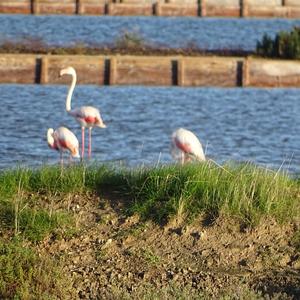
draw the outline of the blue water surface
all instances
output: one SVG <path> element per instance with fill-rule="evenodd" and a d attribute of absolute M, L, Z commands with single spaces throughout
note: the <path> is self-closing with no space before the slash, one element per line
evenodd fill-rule
<path fill-rule="evenodd" d="M 82 85 L 75 88 L 72 106 L 93 105 L 100 108 L 103 119 L 107 125 L 107 129 L 93 128 L 93 158 L 100 162 L 115 161 L 132 166 L 143 165 L 154 165 L 158 163 L 170 163 L 172 159 L 170 153 L 170 137 L 173 130 L 179 127 L 184 127 L 193 131 L 199 137 L 208 156 L 220 163 L 230 160 L 239 161 L 250 161 L 276 170 L 281 167 L 294 174 L 300 172 L 300 93 L 298 89 L 211 88 L 149 87 L 137 86 L 115 87 Z M 35 165 L 46 163 L 56 163 L 59 157 L 58 153 L 48 148 L 46 141 L 46 132 L 49 127 L 56 128 L 61 125 L 69 127 L 80 140 L 81 134 L 79 126 L 73 118 L 65 112 L 65 99 L 68 86 L 18 85 L 0 85 L 2 116 L 0 120 L 0 168 L 14 167 L 18 164 Z"/>
<path fill-rule="evenodd" d="M 107 16 L 61 16 L 55 15 L 45 16 L 23 15 L 0 15 L 0 41 L 11 40 L 18 41 L 24 38 L 37 38 L 42 40 L 51 45 L 72 45 L 76 43 L 81 42 L 88 44 L 96 44 L 107 45 L 112 44 L 126 32 L 133 33 L 142 38 L 146 43 L 157 46 L 166 46 L 174 48 L 179 48 L 193 45 L 199 47 L 207 49 L 235 49 L 254 50 L 257 42 L 266 33 L 273 36 L 279 31 L 284 30 L 290 30 L 295 26 L 300 26 L 300 19 L 260 19 L 226 18 L 166 17 L 129 17 Z"/>

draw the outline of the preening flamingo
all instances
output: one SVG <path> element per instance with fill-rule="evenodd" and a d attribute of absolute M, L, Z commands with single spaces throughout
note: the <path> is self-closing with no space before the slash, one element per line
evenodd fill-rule
<path fill-rule="evenodd" d="M 88 157 L 91 158 L 91 144 L 92 146 L 91 137 L 91 131 L 93 127 L 105 128 L 106 126 L 102 120 L 100 113 L 98 109 L 92 106 L 84 106 L 71 110 L 71 102 L 72 96 L 76 83 L 77 77 L 75 69 L 72 67 L 68 67 L 60 70 L 60 76 L 67 75 L 72 75 L 72 81 L 70 86 L 68 92 L 66 100 L 66 111 L 75 118 L 80 125 L 81 126 L 82 134 L 81 157 L 84 158 L 84 142 L 85 128 L 88 128 L 89 132 L 88 151 Z"/>
<path fill-rule="evenodd" d="M 175 130 L 172 135 L 172 147 L 171 152 L 174 159 L 179 160 L 180 160 L 182 164 L 188 161 L 193 160 L 204 161 L 206 160 L 201 143 L 194 133 L 190 131 L 183 128 L 178 128 L 180 129 Z"/>
<path fill-rule="evenodd" d="M 63 163 L 63 152 L 65 151 L 69 151 L 72 157 L 76 158 L 80 158 L 79 151 L 79 143 L 77 138 L 68 128 L 64 127 L 60 127 L 54 131 L 53 128 L 49 128 L 47 132 L 47 138 L 48 146 L 51 148 L 56 150 L 60 152 L 60 159 L 62 165 Z"/>

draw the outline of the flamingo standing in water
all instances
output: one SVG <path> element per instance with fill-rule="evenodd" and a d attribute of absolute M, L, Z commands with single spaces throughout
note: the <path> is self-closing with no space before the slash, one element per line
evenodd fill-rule
<path fill-rule="evenodd" d="M 48 146 L 51 148 L 56 150 L 60 152 L 60 160 L 62 166 L 63 164 L 63 152 L 65 151 L 69 151 L 72 157 L 76 158 L 80 158 L 79 151 L 79 144 L 78 140 L 74 134 L 68 128 L 64 127 L 60 127 L 54 131 L 53 128 L 49 128 L 47 132 L 47 138 Z"/>
<path fill-rule="evenodd" d="M 174 159 L 180 160 L 182 164 L 191 160 L 205 161 L 206 160 L 201 143 L 194 133 L 190 131 L 183 128 L 179 128 L 173 132 L 172 137 L 172 147 L 171 152 Z"/>
<path fill-rule="evenodd" d="M 76 83 L 77 77 L 75 69 L 72 67 L 68 67 L 60 70 L 60 76 L 67 75 L 72 75 L 72 81 L 70 86 L 68 92 L 66 100 L 66 111 L 75 118 L 80 125 L 81 126 L 82 134 L 81 157 L 83 160 L 84 156 L 84 142 L 85 128 L 87 127 L 89 131 L 88 152 L 88 157 L 91 158 L 91 144 L 92 146 L 91 137 L 91 131 L 93 127 L 105 128 L 106 126 L 102 120 L 100 112 L 97 108 L 90 106 L 84 106 L 71 110 L 71 102 L 72 96 Z"/>

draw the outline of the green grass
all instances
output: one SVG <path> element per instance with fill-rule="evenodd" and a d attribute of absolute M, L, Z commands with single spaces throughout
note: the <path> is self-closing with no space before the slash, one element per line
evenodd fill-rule
<path fill-rule="evenodd" d="M 84 171 L 83 167 L 79 173 L 77 168 L 66 170 L 61 175 L 61 170 L 56 167 L 46 167 L 38 170 L 17 168 L 19 169 L 2 172 L 0 176 L 0 220 L 1 224 L 7 231 L 14 232 L 14 236 L 21 236 L 32 242 L 38 242 L 51 235 L 59 236 L 63 234 L 67 235 L 74 231 L 74 221 L 71 214 L 67 211 L 62 209 L 55 211 L 52 206 L 56 206 L 53 202 L 57 197 L 65 195 L 70 192 L 75 193 L 80 193 L 85 185 Z"/>
<path fill-rule="evenodd" d="M 102 172 L 108 172 L 108 168 L 104 167 L 92 167 L 88 168 L 82 165 L 76 165 L 78 166 L 68 167 L 61 170 L 59 166 L 46 166 L 36 169 L 22 168 L 18 168 L 11 170 L 5 170 L 0 173 L 0 199 L 10 198 L 21 190 L 22 191 L 44 194 L 65 194 L 70 192 L 77 193 L 95 188 L 96 178 L 102 177 Z"/>
<path fill-rule="evenodd" d="M 236 218 L 246 224 L 255 224 L 263 217 L 273 217 L 279 221 L 288 221 L 298 216 L 299 200 L 299 186 L 296 181 L 283 174 L 277 173 L 251 165 L 225 166 L 225 170 L 210 163 L 203 164 L 192 164 L 182 167 L 173 165 L 159 168 L 137 170 L 127 174 L 128 186 L 130 193 L 134 200 L 129 209 L 133 213 L 138 213 L 145 219 L 150 218 L 158 222 L 164 222 L 173 216 L 191 219 L 203 213 L 215 217 L 224 214 Z"/>
<path fill-rule="evenodd" d="M 19 241 L 15 240 L 8 242 L 0 238 L 0 299 L 61 299 L 71 294 L 70 284 L 61 276 L 62 272 L 57 264 L 47 258 L 38 256 L 36 252 Z"/>
<path fill-rule="evenodd" d="M 29 194 L 59 196 L 70 194 L 80 194 L 88 192 L 98 193 L 107 192 L 112 195 L 117 195 L 119 201 L 123 201 L 128 214 L 138 213 L 143 219 L 151 219 L 159 223 L 163 223 L 174 217 L 179 217 L 185 220 L 190 220 L 203 213 L 214 218 L 220 215 L 226 215 L 237 219 L 246 224 L 256 224 L 263 217 L 272 217 L 281 222 L 288 221 L 299 216 L 299 182 L 285 174 L 265 169 L 252 165 L 227 165 L 222 168 L 218 167 L 211 163 L 190 164 L 183 167 L 175 165 L 151 168 L 124 169 L 105 166 L 92 166 L 88 167 L 81 165 L 65 168 L 62 173 L 59 167 L 45 167 L 38 169 L 23 169 L 9 170 L 0 174 L 0 204 L 5 205 L 12 216 L 16 200 Z M 56 220 L 47 217 L 43 211 L 36 215 L 37 224 L 42 219 L 49 223 L 59 224 L 60 216 L 55 216 Z M 24 208 L 22 212 L 24 219 L 28 219 L 27 215 L 34 212 L 29 211 L 33 204 L 27 206 L 26 200 L 19 201 Z M 35 207 L 39 206 L 35 202 Z"/>
<path fill-rule="evenodd" d="M 161 260 L 161 258 L 157 255 L 149 248 L 145 248 L 141 249 L 141 255 L 146 262 L 153 265 L 157 265 Z"/>
<path fill-rule="evenodd" d="M 74 222 L 71 216 L 66 213 L 62 212 L 56 212 L 51 214 L 49 211 L 42 209 L 36 209 L 25 207 L 18 211 L 10 204 L 6 204 L 0 203 L 0 217 L 2 228 L 15 233 L 15 236 L 20 236 L 32 242 L 38 242 L 51 235 L 56 237 L 61 236 L 67 236 L 75 232 L 74 226 Z"/>

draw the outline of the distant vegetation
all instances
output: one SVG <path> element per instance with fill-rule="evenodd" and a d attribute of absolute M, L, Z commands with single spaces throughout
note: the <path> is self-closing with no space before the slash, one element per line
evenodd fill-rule
<path fill-rule="evenodd" d="M 17 54 L 21 53 L 44 54 L 71 55 L 98 55 L 121 54 L 144 55 L 210 55 L 233 56 L 245 56 L 251 53 L 242 49 L 222 49 L 210 50 L 204 49 L 192 43 L 182 48 L 173 48 L 162 46 L 153 45 L 149 43 L 138 33 L 126 31 L 121 34 L 112 44 L 105 45 L 101 44 L 88 44 L 79 41 L 73 45 L 63 46 L 48 45 L 46 42 L 39 38 L 27 38 L 20 41 L 13 41 L 7 40 L 0 43 L 0 53 L 8 53 Z"/>
<path fill-rule="evenodd" d="M 257 43 L 256 51 L 259 56 L 275 58 L 294 59 L 300 59 L 300 27 L 295 27 L 291 32 L 287 32 L 281 31 L 273 38 L 266 34 L 263 36 L 262 40 Z"/>
<path fill-rule="evenodd" d="M 209 55 L 232 56 L 244 57 L 250 55 L 257 55 L 262 57 L 292 59 L 300 59 L 300 27 L 294 27 L 291 32 L 280 31 L 274 38 L 265 33 L 262 40 L 257 42 L 255 51 L 244 50 L 240 48 L 234 49 L 208 49 L 202 48 L 195 44 L 191 43 L 181 48 L 174 48 L 158 45 L 154 45 L 146 41 L 139 33 L 135 32 L 126 31 L 116 38 L 114 42 L 110 44 L 89 44 L 79 41 L 72 45 L 61 46 L 49 45 L 40 38 L 34 38 L 28 37 L 18 41 L 13 41 L 7 40 L 0 43 L 0 53 L 23 54 L 43 54 L 66 55 L 99 55 L 120 54 L 143 55 L 196 55 Z"/>

